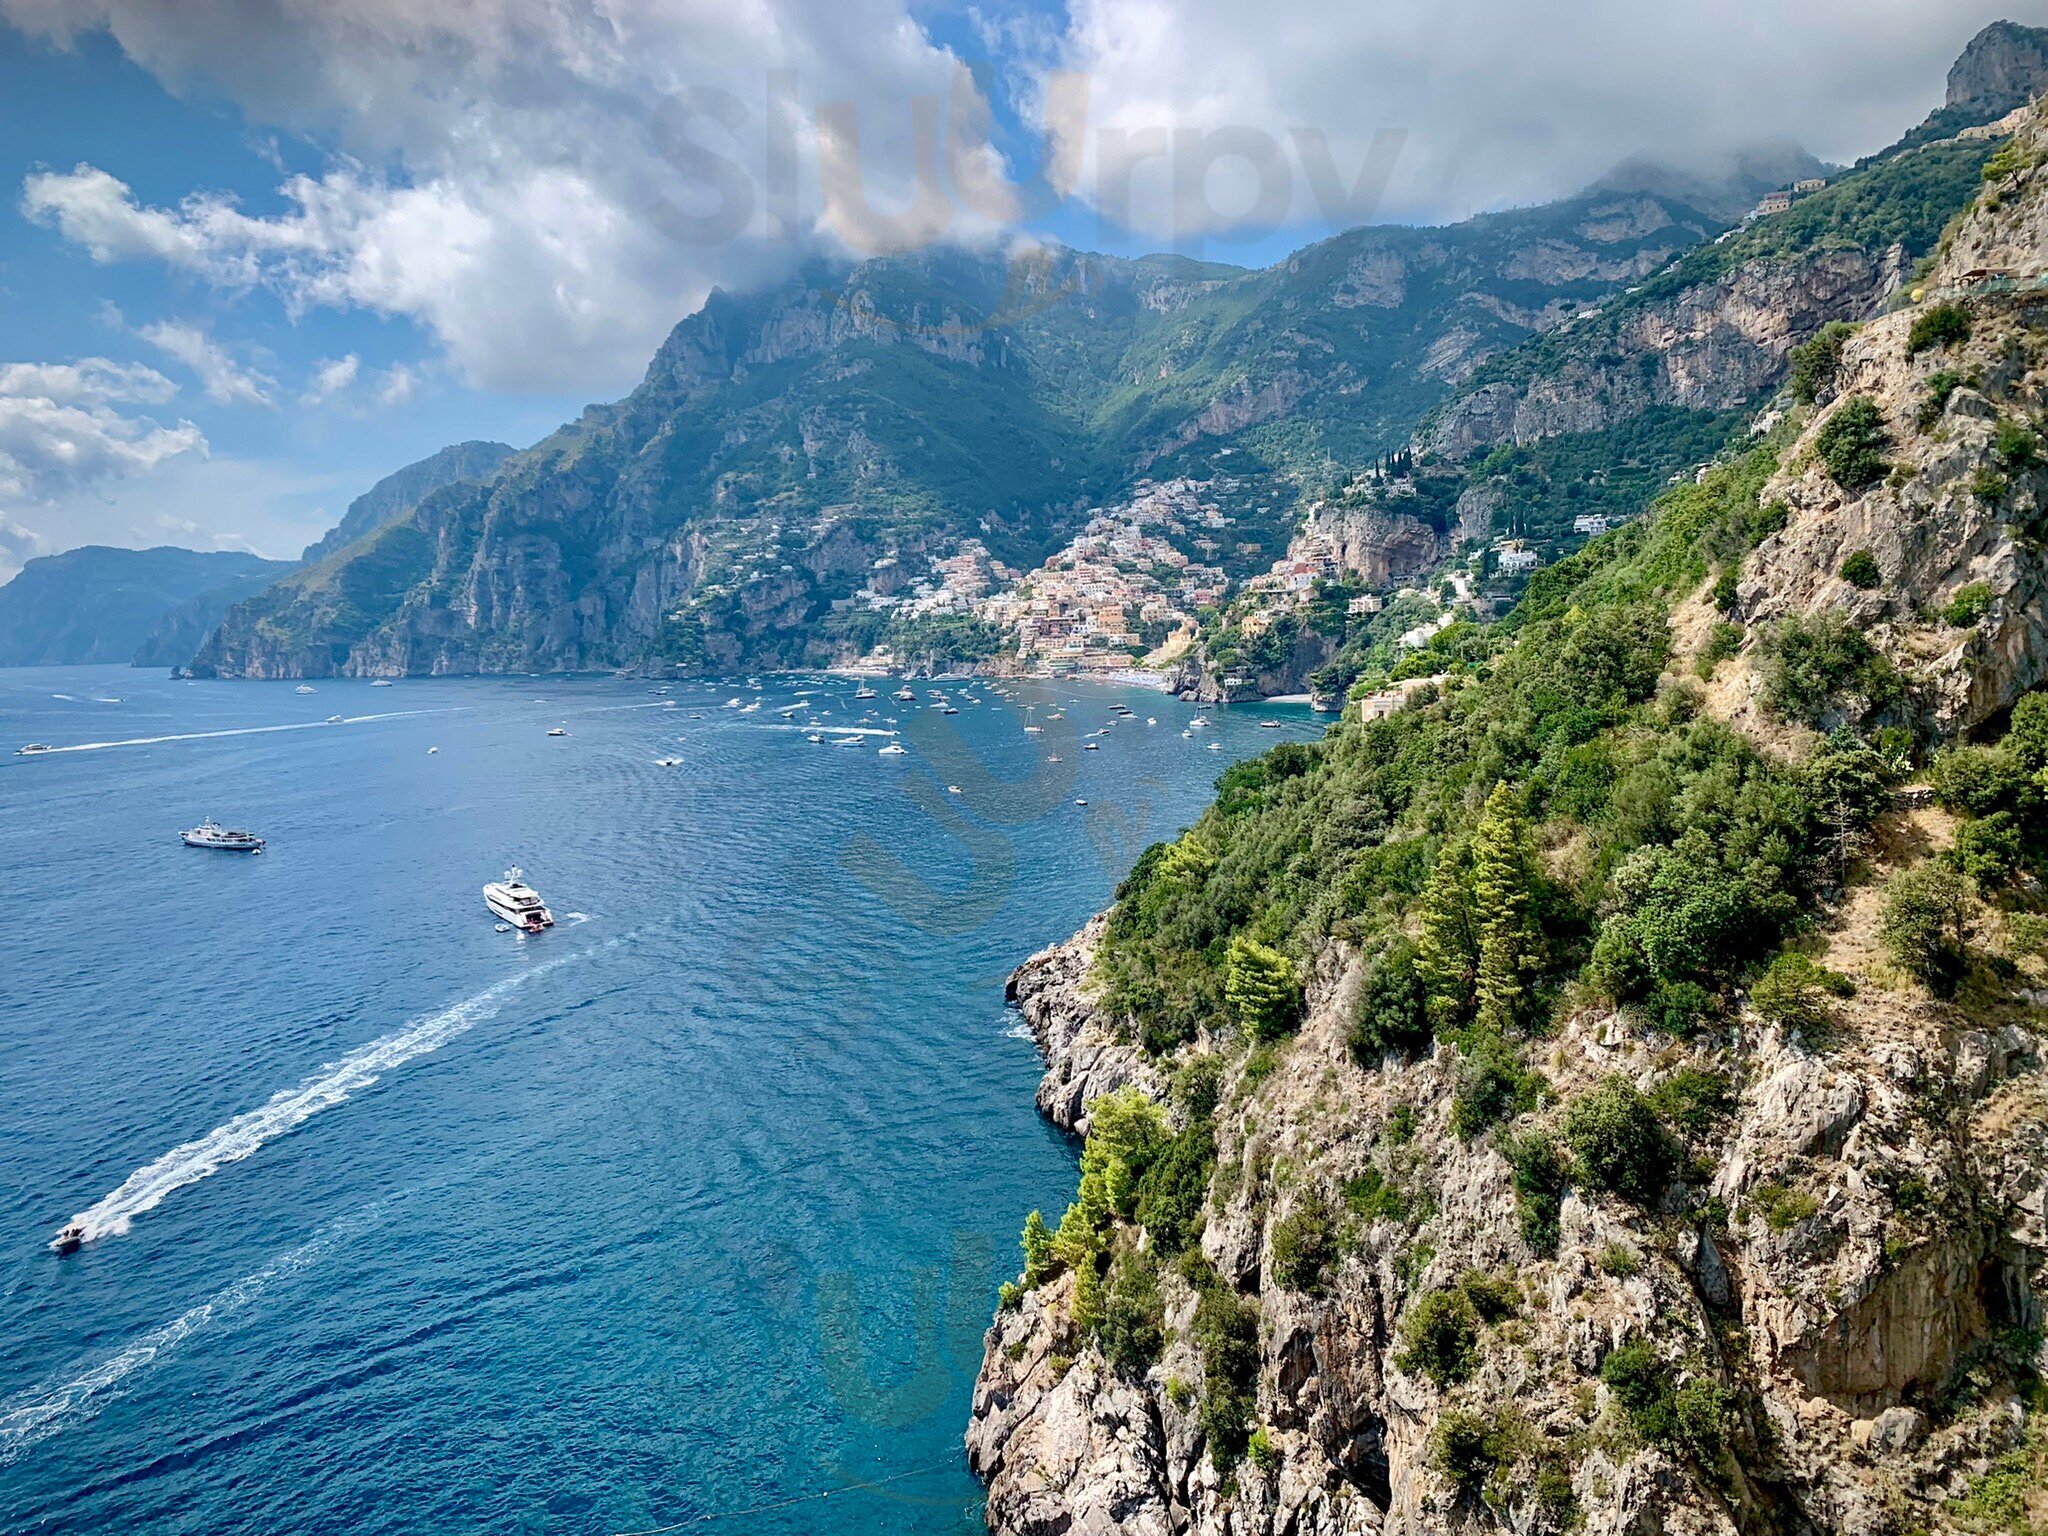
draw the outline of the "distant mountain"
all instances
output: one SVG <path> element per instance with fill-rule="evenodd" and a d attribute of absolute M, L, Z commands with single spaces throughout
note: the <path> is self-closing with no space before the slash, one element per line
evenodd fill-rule
<path fill-rule="evenodd" d="M 174 606 L 155 620 L 129 660 L 137 667 L 179 667 L 186 663 L 231 607 L 261 591 L 283 575 L 299 567 L 296 561 L 261 561 L 260 566 L 230 578 Z"/>
<path fill-rule="evenodd" d="M 139 550 L 86 546 L 29 561 L 13 579 L 0 588 L 0 666 L 128 663 L 164 615 L 218 593 L 216 614 L 236 598 L 292 569 L 292 564 L 238 552 L 200 552 L 168 546 Z"/>
<path fill-rule="evenodd" d="M 845 266 L 817 264 L 763 293 L 715 295 L 670 335 L 638 389 L 505 462 L 493 479 L 429 493 L 414 510 L 231 612 L 194 664 L 229 676 L 666 665 L 712 668 L 824 661 L 855 641 L 844 602 L 887 556 L 913 570 L 973 537 L 1010 564 L 1037 564 L 1097 505 L 1146 477 L 1229 472 L 1264 489 L 1245 516 L 1267 519 L 1270 549 L 1284 543 L 1296 502 L 1405 438 L 1415 419 L 1490 357 L 1646 278 L 1723 227 L 1694 206 L 1653 193 L 1599 189 L 1546 207 L 1493 214 L 1447 229 L 1364 228 L 1324 240 L 1261 272 L 1164 256 L 1124 261 L 1049 247 L 1015 259 L 948 249 Z"/>
<path fill-rule="evenodd" d="M 507 444 L 474 440 L 452 445 L 383 478 L 352 502 L 337 525 L 303 552 L 302 561 L 310 565 L 361 539 L 404 514 L 428 493 L 457 481 L 488 478 L 516 451 Z"/>
<path fill-rule="evenodd" d="M 1786 142 L 1750 146 L 1702 167 L 1682 168 L 1645 156 L 1630 157 L 1594 183 L 1594 191 L 1647 193 L 1686 203 L 1725 223 L 1733 223 L 1752 210 L 1765 194 L 1793 186 L 1800 181 L 1831 176 L 1839 171 L 1795 143 Z"/>

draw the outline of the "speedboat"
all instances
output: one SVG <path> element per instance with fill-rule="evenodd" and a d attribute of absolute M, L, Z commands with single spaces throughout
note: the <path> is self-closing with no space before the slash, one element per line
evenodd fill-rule
<path fill-rule="evenodd" d="M 1213 740 L 1207 743 L 1207 750 L 1218 751 L 1222 750 L 1222 743 Z"/>
<path fill-rule="evenodd" d="M 81 1246 L 85 1238 L 85 1229 L 82 1221 L 73 1221 L 61 1230 L 49 1244 L 51 1250 L 61 1255 L 77 1251 Z"/>
<path fill-rule="evenodd" d="M 892 697 L 898 702 L 916 702 L 917 694 L 907 686 L 898 690 Z"/>
<path fill-rule="evenodd" d="M 393 686 L 390 680 L 386 679 L 376 679 L 371 682 L 370 686 L 373 688 L 387 688 Z"/>
<path fill-rule="evenodd" d="M 569 734 L 565 728 L 561 727 L 556 727 L 548 730 L 546 734 L 552 738 L 567 737 Z"/>
<path fill-rule="evenodd" d="M 1189 721 L 1189 728 L 1194 730 L 1205 729 L 1211 724 L 1206 718 L 1198 716 Z"/>
<path fill-rule="evenodd" d="M 1099 751 L 1100 747 L 1099 743 L 1090 741 L 1084 743 L 1083 751 Z"/>
<path fill-rule="evenodd" d="M 963 792 L 960 786 L 956 784 L 950 784 L 946 786 L 947 793 L 951 795 L 961 795 Z"/>
<path fill-rule="evenodd" d="M 554 919 L 537 892 L 524 883 L 522 869 L 514 867 L 507 870 L 502 880 L 486 884 L 481 890 L 487 906 L 494 915 L 520 931 L 535 933 L 554 925 Z"/>
<path fill-rule="evenodd" d="M 50 752 L 55 750 L 51 745 L 42 743 L 30 743 L 19 748 L 16 755 L 36 755 Z"/>
<path fill-rule="evenodd" d="M 224 828 L 209 818 L 196 827 L 180 833 L 182 842 L 190 847 L 239 852 L 260 853 L 266 845 L 264 838 L 245 830 Z"/>
<path fill-rule="evenodd" d="M 338 714 L 328 717 L 325 723 L 332 724 L 340 724 L 345 723 L 344 717 Z"/>
<path fill-rule="evenodd" d="M 679 757 L 663 757 L 655 760 L 656 766 L 669 767 L 681 766 L 683 759 Z"/>
<path fill-rule="evenodd" d="M 823 744 L 826 739 L 822 732 L 813 731 L 807 734 L 806 740 L 812 744 Z"/>
<path fill-rule="evenodd" d="M 294 690 L 297 695 L 311 695 L 315 693 L 316 689 L 310 685 L 306 684 L 300 684 Z"/>
<path fill-rule="evenodd" d="M 1279 720 L 1267 720 L 1259 722 L 1259 728 L 1271 730 L 1276 730 L 1281 728 Z"/>
<path fill-rule="evenodd" d="M 907 755 L 907 749 L 899 744 L 893 742 L 877 751 L 880 756 L 898 756 Z"/>

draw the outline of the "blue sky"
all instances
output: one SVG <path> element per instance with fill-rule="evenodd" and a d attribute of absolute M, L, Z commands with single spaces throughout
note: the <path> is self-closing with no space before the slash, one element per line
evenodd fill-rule
<path fill-rule="evenodd" d="M 1975 6 L 1972 0 L 1739 0 L 1696 10 L 1498 0 L 1101 0 L 909 6 L 902 0 L 774 0 L 744 13 L 703 0 L 353 0 L 345 21 L 314 0 L 0 0 L 0 579 L 23 558 L 90 541 L 297 553 L 378 476 L 464 437 L 524 444 L 635 383 L 661 337 L 715 286 L 767 281 L 811 251 L 841 256 L 940 238 L 993 246 L 1027 236 L 1126 254 L 1169 247 L 1259 265 L 1362 215 L 1316 196 L 1305 168 L 1312 136 L 1347 181 L 1389 142 L 1391 177 L 1369 211 L 1400 222 L 1436 222 L 1567 193 L 1637 150 L 1696 164 L 1758 139 L 1795 139 L 1832 160 L 1876 149 L 1940 102 L 1947 63 L 1986 20 L 2048 21 L 2048 4 Z M 675 216 L 711 208 L 679 139 L 744 169 L 745 212 L 711 234 L 679 234 Z M 947 192 L 936 211 L 911 195 L 918 174 L 905 102 L 916 95 L 946 101 Z M 858 178 L 827 163 L 833 102 L 857 112 Z M 1225 153 L 1191 182 L 1192 145 L 1269 148 L 1270 164 Z M 791 200 L 775 201 L 776 124 L 794 148 Z M 961 118 L 960 62 L 972 62 L 988 122 Z M 1061 185 L 1048 205 L 1026 195 L 1043 169 Z"/>

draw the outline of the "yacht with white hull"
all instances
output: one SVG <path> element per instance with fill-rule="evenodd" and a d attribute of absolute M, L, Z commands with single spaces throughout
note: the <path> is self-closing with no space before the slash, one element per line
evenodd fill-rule
<path fill-rule="evenodd" d="M 522 870 L 515 867 L 507 870 L 501 881 L 488 883 L 481 889 L 487 907 L 499 919 L 522 931 L 536 933 L 555 924 L 553 916 L 536 891 L 524 883 Z"/>
<path fill-rule="evenodd" d="M 196 827 L 180 833 L 181 840 L 189 847 L 236 852 L 261 853 L 266 845 L 265 839 L 247 830 L 224 828 L 209 818 Z"/>

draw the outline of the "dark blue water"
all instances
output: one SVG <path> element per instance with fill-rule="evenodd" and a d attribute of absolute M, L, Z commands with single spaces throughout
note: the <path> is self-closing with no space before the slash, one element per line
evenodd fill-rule
<path fill-rule="evenodd" d="M 292 685 L 180 683 L 123 668 L 0 671 L 0 749 L 34 741 L 89 749 L 0 759 L 0 884 L 7 906 L 0 999 L 0 1531 L 164 1533 L 627 1532 L 686 1522 L 751 1532 L 956 1532 L 980 1528 L 977 1492 L 958 1451 L 981 1333 L 1025 1210 L 1067 1197 L 1072 1150 L 1032 1112 L 1036 1055 L 1001 1005 L 1006 970 L 1098 909 L 1137 850 L 1193 819 L 1228 761 L 1312 729 L 1299 713 L 1217 712 L 1213 731 L 1180 734 L 1194 710 L 1154 694 L 1069 686 L 1006 702 L 969 683 L 958 716 L 895 705 L 911 756 L 812 743 L 785 709 L 805 691 L 827 726 L 859 718 L 849 682 L 769 677 L 761 688 L 548 679 Z M 518 863 L 561 919 L 538 938 L 495 933 L 478 888 Z M 270 837 L 259 858 L 186 850 L 174 833 L 210 815 Z M 95 1237 L 69 1258 L 44 1244 L 80 1213 Z M 1120 699 L 1138 716 L 1082 747 Z"/>

